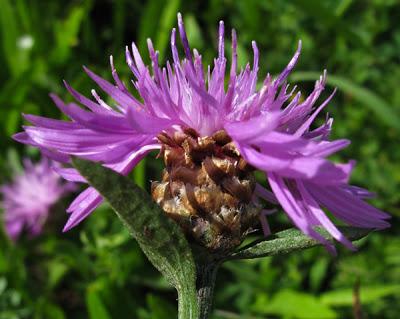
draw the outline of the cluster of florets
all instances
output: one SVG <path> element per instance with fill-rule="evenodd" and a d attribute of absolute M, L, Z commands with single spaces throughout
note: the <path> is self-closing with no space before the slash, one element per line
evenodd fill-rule
<path fill-rule="evenodd" d="M 2 207 L 4 209 L 3 218 L 6 232 L 12 240 L 17 240 L 24 230 L 31 236 L 36 236 L 41 232 L 44 224 L 48 218 L 52 206 L 64 195 L 74 189 L 73 183 L 63 183 L 62 178 L 53 170 L 61 166 L 57 163 L 53 163 L 44 157 L 39 163 L 34 164 L 28 159 L 24 159 L 24 166 L 25 170 L 20 174 L 16 175 L 12 182 L 1 187 L 0 192 L 3 196 Z"/>
<path fill-rule="evenodd" d="M 116 102 L 108 106 L 93 89 L 94 101 L 82 95 L 66 84 L 67 89 L 86 110 L 74 103 L 65 104 L 58 96 L 53 96 L 55 103 L 72 121 L 64 121 L 29 115 L 24 117 L 34 125 L 25 127 L 25 131 L 14 136 L 18 141 L 38 147 L 55 160 L 68 163 L 70 155 L 101 162 L 106 166 L 122 174 L 128 174 L 141 159 L 151 150 L 162 148 L 167 167 L 160 185 L 156 187 L 155 198 L 170 215 L 182 214 L 200 216 L 203 209 L 215 209 L 215 220 L 226 220 L 233 225 L 243 221 L 251 227 L 255 224 L 247 221 L 242 208 L 256 207 L 259 197 L 280 205 L 290 219 L 301 231 L 325 244 L 330 250 L 334 247 L 315 230 L 316 225 L 323 227 L 337 240 L 349 247 L 353 247 L 326 215 L 322 207 L 329 209 L 335 217 L 350 225 L 369 228 L 383 228 L 388 226 L 386 220 L 389 216 L 366 203 L 363 199 L 372 195 L 366 191 L 347 184 L 354 163 L 336 164 L 327 158 L 348 145 L 348 140 L 328 140 L 333 119 L 327 118 L 322 126 L 312 129 L 311 124 L 333 96 L 333 92 L 321 105 L 315 106 L 325 84 L 325 74 L 317 81 L 311 94 L 303 99 L 295 87 L 290 90 L 286 82 L 300 55 L 301 44 L 285 69 L 274 79 L 268 74 L 257 90 L 259 55 L 256 43 L 252 43 L 255 58 L 251 67 L 249 63 L 241 71 L 237 72 L 237 34 L 232 30 L 232 52 L 228 83 L 225 87 L 227 63 L 224 44 L 224 24 L 220 22 L 218 36 L 218 54 L 212 67 L 204 68 L 201 55 L 190 48 L 182 18 L 178 14 L 178 26 L 185 58 L 179 59 L 175 28 L 171 34 L 171 47 L 172 61 L 160 68 L 157 53 L 149 39 L 148 46 L 153 70 L 144 64 L 136 46 L 132 43 L 132 50 L 126 49 L 126 59 L 134 77 L 133 84 L 140 98 L 130 92 L 118 76 L 111 57 L 112 75 L 115 83 L 111 83 L 85 68 L 88 75 Z M 65 231 L 76 225 L 92 212 L 102 201 L 101 195 L 89 186 L 69 207 L 70 217 L 65 227 Z M 170 164 L 167 154 L 179 150 L 187 157 L 193 156 L 196 148 L 212 143 L 208 155 L 190 163 Z M 241 171 L 239 167 L 243 162 L 266 174 L 267 188 L 255 183 L 246 170 Z M 214 137 L 220 131 L 225 132 L 235 156 L 217 153 L 220 147 Z M 185 188 L 174 189 L 176 182 L 181 182 L 188 169 L 196 171 L 187 178 L 205 179 L 205 185 L 185 183 Z M 58 171 L 67 180 L 86 183 L 74 168 L 63 168 Z M 224 179 L 215 169 L 221 161 L 226 164 L 233 159 L 231 167 L 240 175 L 230 176 L 223 169 Z M 203 206 L 200 193 L 222 203 L 220 208 Z M 268 235 L 267 212 L 262 210 L 259 214 L 264 231 Z M 162 195 L 158 194 L 162 183 L 167 183 L 171 188 Z M 240 206 L 227 210 L 235 213 L 224 214 L 233 201 Z M 198 226 L 195 221 L 192 236 L 196 237 Z M 248 231 L 240 226 L 239 238 Z M 186 134 L 185 141 L 177 140 L 177 136 Z M 198 223 L 207 222 L 207 218 L 197 218 Z M 196 133 L 187 135 L 187 128 Z M 234 190 L 243 186 L 243 193 Z M 172 206 L 179 210 L 172 213 Z"/>

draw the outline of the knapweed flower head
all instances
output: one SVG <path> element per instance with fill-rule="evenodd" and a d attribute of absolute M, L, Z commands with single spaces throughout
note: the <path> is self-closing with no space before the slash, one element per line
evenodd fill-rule
<path fill-rule="evenodd" d="M 31 236 L 35 236 L 41 233 L 42 228 L 48 217 L 52 206 L 64 195 L 75 188 L 71 182 L 64 183 L 62 178 L 54 171 L 53 167 L 60 167 L 58 163 L 54 163 L 50 160 L 46 158 L 42 158 L 37 164 L 32 163 L 29 159 L 24 159 L 24 171 L 20 174 L 16 176 L 10 184 L 4 185 L 0 188 L 0 193 L 4 196 L 1 205 L 3 209 L 3 219 L 6 233 L 13 240 L 17 240 L 24 230 Z"/>
<path fill-rule="evenodd" d="M 128 174 L 150 150 L 158 150 L 166 165 L 161 182 L 153 182 L 152 193 L 154 200 L 194 238 L 211 249 L 224 249 L 239 243 L 249 230 L 261 221 L 264 233 L 270 232 L 266 217 L 269 211 L 261 209 L 260 198 L 281 206 L 291 221 L 304 233 L 320 241 L 333 251 L 334 247 L 315 230 L 316 226 L 323 227 L 336 239 L 348 247 L 354 248 L 323 211 L 326 207 L 337 219 L 354 226 L 377 229 L 389 226 L 386 220 L 389 216 L 366 203 L 364 199 L 371 196 L 370 192 L 347 184 L 355 162 L 340 164 L 331 162 L 328 157 L 349 145 L 348 139 L 329 140 L 333 120 L 329 116 L 321 127 L 311 128 L 313 121 L 333 97 L 334 92 L 322 103 L 316 103 L 324 88 L 326 75 L 321 76 L 310 95 L 303 99 L 295 87 L 289 89 L 286 79 L 295 66 L 300 55 L 301 43 L 286 67 L 276 78 L 267 75 L 258 90 L 259 72 L 259 54 L 256 43 L 252 42 L 254 57 L 252 64 L 237 72 L 237 34 L 232 30 L 231 64 L 228 68 L 224 44 L 224 24 L 220 21 L 218 35 L 218 54 L 212 66 L 204 67 L 200 53 L 190 48 L 182 17 L 178 13 L 178 29 L 184 53 L 184 59 L 179 57 L 175 28 L 171 34 L 171 47 L 172 61 L 161 67 L 152 42 L 148 40 L 151 67 L 145 65 L 135 44 L 126 49 L 126 61 L 133 74 L 133 86 L 141 98 L 137 98 L 119 78 L 111 57 L 112 84 L 86 68 L 86 72 L 116 103 L 112 105 L 106 104 L 93 89 L 94 101 L 82 95 L 65 82 L 66 88 L 83 108 L 74 103 L 65 104 L 59 97 L 52 95 L 55 105 L 72 120 L 64 121 L 29 115 L 24 117 L 33 124 L 15 136 L 18 141 L 38 147 L 56 160 L 68 162 L 70 154 L 101 163 L 122 174 Z M 68 209 L 70 216 L 64 230 L 72 228 L 85 218 L 103 201 L 97 190 L 89 187 L 77 197 Z M 66 168 L 57 170 L 65 179 L 76 182 L 86 182 L 74 168 Z M 253 175 L 254 170 L 264 171 L 269 187 L 265 188 L 256 182 Z"/>

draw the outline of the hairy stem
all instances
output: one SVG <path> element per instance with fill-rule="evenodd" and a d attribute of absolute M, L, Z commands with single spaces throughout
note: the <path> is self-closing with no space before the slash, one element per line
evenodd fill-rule
<path fill-rule="evenodd" d="M 187 290 L 183 287 L 178 287 L 178 319 L 208 319 L 211 313 L 212 309 L 213 294 L 216 278 L 216 276 L 220 263 L 210 259 L 203 259 L 196 263 L 197 273 L 197 285 L 196 283 L 197 296 Z"/>
<path fill-rule="evenodd" d="M 181 287 L 177 289 L 178 293 L 178 319 L 198 319 L 199 317 L 198 311 L 198 307 L 196 295 L 189 291 Z"/>
<path fill-rule="evenodd" d="M 208 319 L 211 313 L 212 309 L 212 305 L 214 288 L 216 279 L 216 276 L 220 263 L 216 263 L 215 261 L 209 261 L 205 260 L 197 264 L 197 298 L 199 310 L 199 319 Z"/>

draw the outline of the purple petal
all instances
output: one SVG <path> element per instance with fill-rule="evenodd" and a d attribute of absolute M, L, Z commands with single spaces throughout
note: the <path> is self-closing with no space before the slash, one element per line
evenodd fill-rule
<path fill-rule="evenodd" d="M 264 136 L 275 130 L 278 124 L 279 116 L 279 112 L 271 112 L 254 117 L 249 120 L 245 121 L 241 121 L 229 123 L 225 124 L 224 128 L 225 128 L 229 135 L 235 140 L 241 142 L 248 140 L 254 140 L 255 137 Z"/>
<path fill-rule="evenodd" d="M 301 206 L 298 202 L 294 197 L 286 185 L 282 178 L 273 173 L 268 173 L 268 179 L 271 187 L 275 195 L 285 211 L 288 216 L 297 227 L 304 233 L 312 238 L 316 239 L 326 246 L 326 247 L 333 255 L 336 251 L 332 243 L 331 243 L 313 229 L 313 220 Z"/>
<path fill-rule="evenodd" d="M 19 237 L 23 229 L 23 221 L 19 220 L 13 220 L 15 221 L 6 222 L 5 225 L 5 230 L 7 234 L 11 239 L 11 240 L 15 242 Z"/>
<path fill-rule="evenodd" d="M 133 152 L 132 152 L 121 161 L 118 163 L 104 165 L 104 166 L 112 169 L 124 175 L 128 174 L 150 151 L 156 150 L 161 148 L 161 144 L 147 144 Z"/>
<path fill-rule="evenodd" d="M 100 104 L 98 104 L 89 99 L 81 94 L 75 90 L 65 81 L 64 80 L 64 84 L 67 89 L 74 98 L 80 103 L 85 106 L 93 112 L 103 114 L 117 113 L 110 107 L 104 103 Z"/>
<path fill-rule="evenodd" d="M 74 227 L 78 224 L 97 208 L 102 202 L 102 198 L 96 190 L 90 187 L 84 191 L 81 195 L 77 197 L 68 209 L 68 211 L 71 211 L 71 214 L 66 224 L 63 229 L 63 232 L 69 231 L 70 229 Z M 81 196 L 83 194 L 86 196 Z"/>
<path fill-rule="evenodd" d="M 16 134 L 11 138 L 21 143 L 33 146 L 38 147 L 43 155 L 54 160 L 58 162 L 64 163 L 68 163 L 69 162 L 69 158 L 67 155 L 59 153 L 59 152 L 54 150 L 50 150 L 42 146 L 37 143 L 25 132 L 21 132 Z"/>
<path fill-rule="evenodd" d="M 322 210 L 314 199 L 309 193 L 304 185 L 301 181 L 297 181 L 297 187 L 307 207 L 312 215 L 319 221 L 321 226 L 325 228 L 336 240 L 340 242 L 348 248 L 352 250 L 357 250 L 353 245 L 337 228 L 329 219 Z"/>
<path fill-rule="evenodd" d="M 51 95 L 52 99 L 60 110 L 69 117 L 84 127 L 97 131 L 122 134 L 125 133 L 130 134 L 134 133 L 132 128 L 124 117 L 120 116 L 107 115 L 103 114 L 98 114 L 85 111 L 74 103 L 66 104 L 56 95 Z"/>
<path fill-rule="evenodd" d="M 272 234 L 271 233 L 271 232 L 269 224 L 266 216 L 269 214 L 267 210 L 262 210 L 259 215 L 259 217 L 263 232 L 264 236 L 266 237 Z"/>
<path fill-rule="evenodd" d="M 254 191 L 257 196 L 265 200 L 274 204 L 278 204 L 278 202 L 274 194 L 257 183 Z"/>
<path fill-rule="evenodd" d="M 321 185 L 334 185 L 347 183 L 349 178 L 350 173 L 354 165 L 352 162 L 345 164 L 334 164 L 327 160 L 321 158 L 303 157 L 293 159 L 289 165 L 281 170 L 277 171 L 276 173 L 282 176 L 290 178 L 296 178 L 309 180 Z"/>
<path fill-rule="evenodd" d="M 345 185 L 341 187 L 343 188 L 342 189 L 349 192 L 353 195 L 361 199 L 365 199 L 372 198 L 376 197 L 376 193 L 373 193 L 369 191 L 368 190 L 357 186 L 351 185 Z"/>
<path fill-rule="evenodd" d="M 390 215 L 376 209 L 355 196 L 346 192 L 338 187 L 322 187 L 311 183 L 307 183 L 307 188 L 316 199 L 324 206 L 331 211 L 334 215 L 348 224 L 358 227 L 382 229 L 390 226 L 390 224 L 384 220 L 390 218 Z M 342 197 L 344 195 L 347 197 Z"/>
<path fill-rule="evenodd" d="M 37 145 L 29 136 L 26 132 L 20 132 L 15 134 L 11 137 L 16 141 L 25 144 L 30 145 L 37 146 Z"/>
<path fill-rule="evenodd" d="M 23 117 L 28 121 L 33 124 L 37 126 L 52 129 L 63 130 L 78 129 L 83 127 L 77 123 L 53 119 L 48 118 L 34 115 L 27 114 L 23 114 Z"/>
<path fill-rule="evenodd" d="M 283 83 L 294 68 L 297 63 L 298 59 L 300 55 L 302 44 L 301 39 L 298 43 L 298 47 L 294 55 L 286 67 L 283 71 L 274 82 L 274 86 L 277 87 L 281 85 Z"/>
<path fill-rule="evenodd" d="M 74 168 L 70 168 L 54 167 L 53 169 L 62 177 L 66 180 L 73 182 L 86 183 L 87 183 L 86 179 L 75 169 Z"/>
<path fill-rule="evenodd" d="M 184 50 L 186 57 L 191 64 L 192 66 L 193 64 L 193 63 L 190 46 L 188 41 L 185 29 L 184 24 L 181 13 L 179 13 L 177 14 L 178 22 L 178 26 L 179 32 Z"/>
<path fill-rule="evenodd" d="M 155 135 L 168 128 L 175 124 L 179 123 L 179 119 L 168 119 L 150 116 L 145 114 L 142 112 L 135 111 L 131 109 L 128 109 L 127 118 L 131 126 L 138 132 L 145 134 L 153 134 Z"/>
<path fill-rule="evenodd" d="M 143 107 L 140 103 L 124 93 L 116 87 L 109 82 L 105 80 L 90 70 L 88 68 L 84 67 L 85 72 L 89 75 L 89 77 L 93 79 L 94 83 L 95 82 L 107 93 L 118 103 L 119 103 L 121 107 L 127 108 L 142 109 Z"/>
<path fill-rule="evenodd" d="M 267 154 L 261 153 L 257 151 L 253 148 L 246 146 L 242 146 L 239 144 L 237 144 L 241 154 L 246 161 L 257 168 L 266 172 L 269 171 L 276 171 L 281 170 L 289 166 L 292 161 L 292 157 L 286 155 L 278 154 Z"/>
<path fill-rule="evenodd" d="M 326 157 L 333 154 L 346 147 L 351 143 L 350 140 L 342 139 L 341 140 L 331 141 L 333 142 L 324 141 L 320 142 L 317 144 L 309 144 L 309 147 L 305 148 L 302 152 L 302 154 L 306 156 L 317 157 Z"/>
<path fill-rule="evenodd" d="M 312 123 L 321 110 L 328 104 L 335 94 L 336 92 L 336 88 L 331 95 L 321 104 L 307 120 L 300 126 L 295 133 L 296 136 L 302 136 L 309 128 Z"/>
<path fill-rule="evenodd" d="M 48 148 L 53 148 L 61 152 L 74 153 L 79 153 L 93 150 L 97 150 L 102 147 L 105 149 L 111 144 L 117 143 L 127 138 L 125 135 L 111 134 L 102 134 L 86 129 L 80 129 L 65 131 L 67 130 L 59 130 L 28 126 L 24 129 L 31 139 L 39 145 Z"/>

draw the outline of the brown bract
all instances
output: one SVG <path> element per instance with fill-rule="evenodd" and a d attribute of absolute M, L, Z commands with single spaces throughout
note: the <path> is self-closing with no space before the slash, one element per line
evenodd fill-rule
<path fill-rule="evenodd" d="M 209 137 L 200 137 L 193 129 L 186 129 L 182 132 L 176 132 L 170 135 L 162 133 L 157 136 L 162 145 L 159 156 L 163 158 L 166 166 L 163 172 L 162 182 L 152 182 L 152 194 L 153 198 L 169 216 L 178 222 L 189 237 L 199 244 L 213 251 L 227 251 L 239 245 L 245 236 L 258 221 L 257 217 L 261 207 L 253 198 L 253 194 L 255 187 L 255 180 L 252 172 L 253 168 L 245 162 L 229 136 L 222 130 Z"/>

